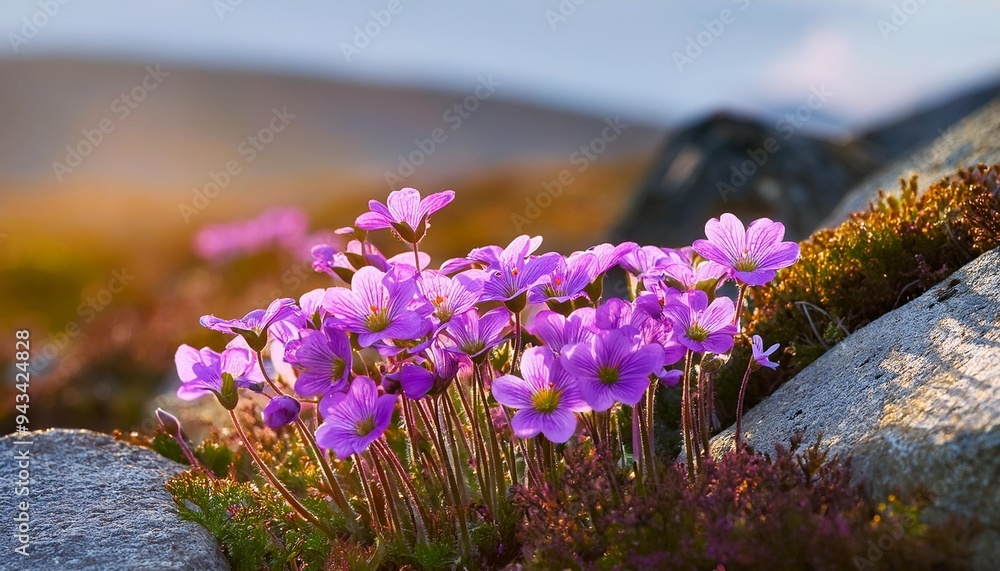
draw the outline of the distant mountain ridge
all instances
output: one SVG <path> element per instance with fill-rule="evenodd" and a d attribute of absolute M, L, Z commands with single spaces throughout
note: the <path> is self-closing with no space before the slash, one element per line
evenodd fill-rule
<path fill-rule="evenodd" d="M 579 146 L 600 135 L 605 118 L 564 112 L 505 99 L 503 77 L 485 73 L 469 78 L 467 92 L 455 93 L 388 88 L 302 77 L 149 65 L 165 77 L 151 89 L 145 65 L 81 60 L 0 60 L 0 175 L 0 194 L 13 186 L 33 186 L 59 182 L 51 163 L 71 159 L 72 149 L 87 150 L 87 134 L 104 124 L 109 130 L 65 180 L 107 183 L 155 184 L 185 188 L 202 184 L 208 173 L 222 168 L 232 159 L 243 160 L 238 148 L 268 126 L 272 114 L 281 110 L 294 117 L 286 130 L 275 134 L 241 178 L 280 181 L 301 176 L 352 176 L 385 182 L 386 174 L 412 173 L 415 182 L 507 163 L 564 160 Z M 622 138 L 606 150 L 609 158 L 651 151 L 661 130 L 633 123 Z M 124 117 L 122 98 L 136 102 Z"/>

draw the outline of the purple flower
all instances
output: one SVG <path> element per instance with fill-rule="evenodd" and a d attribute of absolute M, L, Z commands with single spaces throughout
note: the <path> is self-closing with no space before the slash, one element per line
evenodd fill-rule
<path fill-rule="evenodd" d="M 455 342 L 455 347 L 445 347 L 445 349 L 454 353 L 464 354 L 474 359 L 502 342 L 504 338 L 503 331 L 510 322 L 510 315 L 505 308 L 496 308 L 480 316 L 475 309 L 454 316 L 445 328 L 445 334 Z"/>
<path fill-rule="evenodd" d="M 657 275 L 662 268 L 671 261 L 671 258 L 664 249 L 655 246 L 647 245 L 648 246 L 637 247 L 632 249 L 620 257 L 618 264 L 629 273 L 641 278 L 650 275 Z"/>
<path fill-rule="evenodd" d="M 533 303 L 543 303 L 550 300 L 558 302 L 568 301 L 584 294 L 584 290 L 598 275 L 598 259 L 596 255 L 584 252 L 572 255 L 567 259 L 561 256 L 555 257 L 556 263 L 555 267 L 550 274 L 542 276 L 541 280 L 530 290 L 529 301 Z"/>
<path fill-rule="evenodd" d="M 435 374 L 426 368 L 415 363 L 408 362 L 401 365 L 397 371 L 383 374 L 382 386 L 389 392 L 396 393 L 401 389 L 406 398 L 415 400 L 423 397 L 433 388 L 435 380 Z"/>
<path fill-rule="evenodd" d="M 432 271 L 426 271 L 421 274 L 417 281 L 417 286 L 420 293 L 433 307 L 433 316 L 441 323 L 446 323 L 456 314 L 462 313 L 474 307 L 478 301 L 482 288 L 482 280 L 478 280 L 462 274 L 450 278 L 440 273 Z"/>
<path fill-rule="evenodd" d="M 355 272 L 359 269 L 366 266 L 373 266 L 382 271 L 387 271 L 389 265 L 387 259 L 372 243 L 352 239 L 348 244 L 346 250 L 342 251 L 328 244 L 315 245 L 310 252 L 313 258 L 312 267 L 315 271 L 337 277 L 349 284 Z"/>
<path fill-rule="evenodd" d="M 325 395 L 331 392 L 341 392 L 346 388 L 352 360 L 352 351 L 347 333 L 337 327 L 333 318 L 324 319 L 322 330 L 305 330 L 299 340 L 290 342 L 285 351 L 285 360 L 301 370 L 295 383 L 295 392 L 304 397 L 311 397 Z"/>
<path fill-rule="evenodd" d="M 299 309 L 292 298 L 281 298 L 272 301 L 266 310 L 258 309 L 251 311 L 241 319 L 224 320 L 212 315 L 205 315 L 200 318 L 201 325 L 209 329 L 225 333 L 242 336 L 254 351 L 261 351 L 266 345 L 268 328 L 282 320 L 303 318 Z"/>
<path fill-rule="evenodd" d="M 323 306 L 334 319 L 337 326 L 347 331 L 359 334 L 358 342 L 363 347 L 367 347 L 378 341 L 393 339 L 414 339 L 425 330 L 421 316 L 408 308 L 416 293 L 412 280 L 398 280 L 392 273 L 387 274 L 369 266 L 357 271 L 351 283 L 351 289 L 341 288 L 329 288 L 324 298 Z"/>
<path fill-rule="evenodd" d="M 182 384 L 177 391 L 177 396 L 184 400 L 193 400 L 208 394 L 220 395 L 223 387 L 222 374 L 231 375 L 237 387 L 247 388 L 257 391 L 261 390 L 264 382 L 255 358 L 250 350 L 242 348 L 231 348 L 219 353 L 205 347 L 199 351 L 188 345 L 181 345 L 175 355 L 175 365 Z"/>
<path fill-rule="evenodd" d="M 670 264 L 664 267 L 662 279 L 667 286 L 679 292 L 685 292 L 697 289 L 714 292 L 722 282 L 722 278 L 726 277 L 731 272 L 728 268 L 712 261 L 703 261 L 693 266 L 689 263 L 677 264 Z M 647 283 L 647 289 L 651 289 Z"/>
<path fill-rule="evenodd" d="M 635 242 L 625 242 L 617 245 L 606 243 L 600 244 L 589 248 L 586 252 L 593 253 L 597 258 L 597 270 L 596 275 L 600 275 L 606 272 L 612 267 L 619 264 L 620 260 L 631 253 L 639 247 Z"/>
<path fill-rule="evenodd" d="M 710 352 L 720 354 L 726 353 L 733 347 L 734 337 L 738 330 L 734 323 L 735 309 L 733 301 L 727 297 L 717 297 L 709 306 L 707 293 L 697 290 L 687 294 L 669 299 L 664 311 L 668 319 L 672 322 L 677 339 L 682 345 L 695 352 Z"/>
<path fill-rule="evenodd" d="M 264 424 L 272 429 L 277 429 L 287 425 L 295 421 L 298 417 L 301 407 L 300 402 L 291 396 L 283 395 L 271 399 L 262 411 L 262 416 Z"/>
<path fill-rule="evenodd" d="M 753 286 L 766 284 L 773 279 L 777 270 L 791 265 L 798 259 L 799 247 L 796 242 L 783 242 L 784 226 L 767 218 L 763 218 L 753 221 L 746 230 L 738 218 L 730 213 L 724 213 L 719 220 L 714 218 L 706 223 L 705 231 L 708 239 L 696 240 L 693 245 L 695 251 L 703 257 L 733 270 L 735 277 L 743 283 Z"/>
<path fill-rule="evenodd" d="M 319 407 L 325 421 L 316 430 L 316 441 L 323 449 L 332 449 L 339 459 L 347 459 L 353 454 L 361 453 L 374 441 L 381 436 L 390 425 L 396 401 L 395 395 L 385 394 L 379 395 L 375 381 L 368 377 L 356 377 L 350 387 L 347 393 L 333 393 L 323 398 Z"/>
<path fill-rule="evenodd" d="M 594 335 L 595 312 L 593 308 L 586 307 L 575 310 L 567 317 L 550 310 L 543 310 L 536 314 L 530 332 L 541 339 L 550 350 L 559 355 L 564 347 L 587 341 Z"/>
<path fill-rule="evenodd" d="M 758 335 L 754 335 L 751 342 L 752 348 L 752 358 L 756 368 L 763 367 L 774 369 L 778 367 L 778 363 L 769 360 L 770 355 L 779 348 L 779 344 L 774 344 L 765 351 L 763 348 L 763 339 Z"/>
<path fill-rule="evenodd" d="M 429 216 L 441 209 L 454 199 L 455 193 L 450 190 L 433 194 L 422 199 L 418 190 L 411 188 L 405 188 L 390 193 L 385 205 L 375 200 L 369 202 L 370 211 L 359 216 L 355 223 L 357 227 L 368 231 L 392 227 L 404 241 L 411 243 L 420 242 L 427 228 Z"/>
<path fill-rule="evenodd" d="M 491 264 L 483 288 L 482 301 L 509 301 L 524 293 L 554 271 L 561 257 L 558 253 L 548 253 L 541 256 L 528 258 L 529 253 L 532 249 L 532 241 L 528 236 L 522 235 L 512 241 L 504 250 L 497 254 L 495 262 Z"/>
<path fill-rule="evenodd" d="M 633 406 L 638 403 L 650 383 L 650 375 L 662 370 L 664 364 L 662 347 L 657 344 L 639 345 L 633 336 L 618 330 L 599 331 L 591 340 L 565 348 L 561 356 L 561 364 L 577 381 L 584 399 L 596 411 L 608 410 L 616 401 Z"/>
<path fill-rule="evenodd" d="M 574 434 L 577 424 L 575 413 L 590 410 L 577 386 L 560 365 L 559 361 L 549 349 L 544 347 L 532 347 L 525 350 L 521 362 L 521 376 L 506 375 L 494 380 L 491 390 L 493 396 L 499 403 L 517 410 L 511 421 L 514 434 L 521 438 L 531 438 L 541 433 L 551 442 L 564 443 Z"/>

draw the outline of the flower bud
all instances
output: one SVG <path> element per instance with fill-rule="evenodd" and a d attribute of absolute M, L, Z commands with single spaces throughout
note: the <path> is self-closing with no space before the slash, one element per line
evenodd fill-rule
<path fill-rule="evenodd" d="M 170 434 L 179 436 L 181 433 L 181 428 L 179 420 L 175 416 L 160 408 L 157 408 L 155 413 L 161 425 L 166 432 Z"/>
<path fill-rule="evenodd" d="M 291 396 L 284 395 L 273 398 L 264 408 L 262 414 L 263 420 L 265 425 L 272 429 L 277 429 L 287 425 L 297 419 L 301 408 L 300 402 Z"/>
<path fill-rule="evenodd" d="M 223 372 L 221 376 L 222 381 L 221 390 L 217 392 L 213 390 L 221 405 L 228 410 L 234 410 L 237 406 L 239 397 L 235 380 L 231 373 Z"/>
<path fill-rule="evenodd" d="M 727 364 L 730 358 L 730 354 L 710 354 L 706 354 L 706 358 L 702 361 L 702 371 L 706 373 L 713 373 L 718 371 L 726 364 Z"/>

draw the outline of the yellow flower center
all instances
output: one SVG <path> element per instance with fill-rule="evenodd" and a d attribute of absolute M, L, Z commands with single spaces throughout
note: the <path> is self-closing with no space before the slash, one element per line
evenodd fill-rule
<path fill-rule="evenodd" d="M 542 389 L 533 394 L 532 399 L 533 408 L 540 413 L 546 414 L 554 412 L 558 407 L 562 390 L 556 388 L 550 384 L 550 386 Z"/>
<path fill-rule="evenodd" d="M 358 437 L 364 437 L 374 431 L 375 427 L 374 416 L 370 416 L 363 420 L 358 421 L 355 426 L 355 432 Z"/>
<path fill-rule="evenodd" d="M 598 379 L 603 383 L 607 385 L 615 384 L 619 380 L 620 376 L 618 369 L 616 368 L 604 366 L 598 370 Z"/>

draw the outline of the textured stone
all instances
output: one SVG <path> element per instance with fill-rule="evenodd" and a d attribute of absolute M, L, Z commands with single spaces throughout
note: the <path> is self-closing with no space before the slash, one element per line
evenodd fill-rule
<path fill-rule="evenodd" d="M 871 157 L 867 150 L 871 145 L 827 141 L 779 123 L 769 125 L 763 122 L 720 112 L 670 134 L 645 180 L 633 199 L 628 212 L 614 232 L 614 240 L 632 240 L 642 244 L 684 244 L 703 236 L 705 220 L 731 211 L 745 220 L 765 216 L 784 222 L 789 239 L 802 239 L 810 234 L 853 185 L 882 164 Z"/>
<path fill-rule="evenodd" d="M 980 543 L 979 568 L 1000 569 L 1000 310 L 1000 249 L 981 256 L 917 299 L 875 321 L 848 337 L 744 416 L 744 438 L 758 450 L 768 451 L 801 429 L 808 443 L 820 434 L 833 455 L 849 454 L 854 458 L 853 477 L 877 498 L 896 490 L 927 489 L 936 496 L 929 516 L 977 517 L 987 526 Z M 732 426 L 712 440 L 712 449 L 715 454 L 732 447 L 734 436 Z"/>
<path fill-rule="evenodd" d="M 8 435 L 0 439 L 0 476 L 5 488 L 0 515 L 8 530 L 12 527 L 20 500 L 29 502 L 29 556 L 25 557 L 13 551 L 19 544 L 13 533 L 3 533 L 3 568 L 44 571 L 61 570 L 172 570 L 201 571 L 228 570 L 229 566 L 216 542 L 206 529 L 178 517 L 171 495 L 163 487 L 166 479 L 185 468 L 149 450 L 122 443 L 106 435 L 88 431 L 55 429 L 47 431 Z M 27 449 L 30 460 L 30 494 L 17 497 L 14 482 L 20 471 L 14 454 Z"/>
<path fill-rule="evenodd" d="M 1000 129 L 1000 97 L 948 129 L 932 142 L 880 169 L 866 178 L 851 190 L 820 227 L 835 227 L 848 218 L 849 213 L 866 209 L 869 203 L 877 198 L 878 190 L 883 189 L 890 192 L 899 192 L 899 178 L 907 178 L 912 174 L 918 174 L 921 192 L 939 179 L 952 174 L 960 168 L 974 166 L 979 163 L 992 164 L 1000 162 L 1000 138 L 996 137 Z"/>

